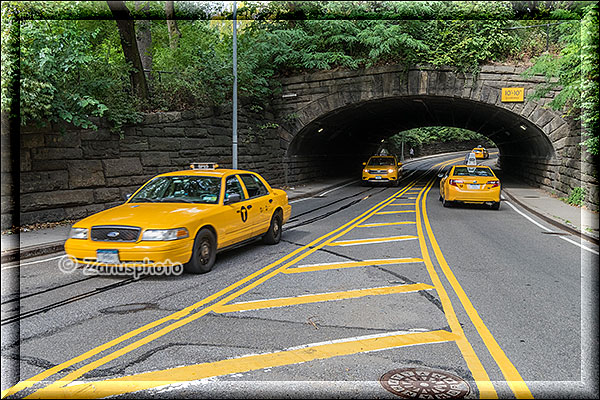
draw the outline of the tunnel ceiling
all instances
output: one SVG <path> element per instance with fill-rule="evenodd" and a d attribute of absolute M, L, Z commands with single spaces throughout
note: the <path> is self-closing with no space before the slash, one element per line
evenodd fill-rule
<path fill-rule="evenodd" d="M 434 96 L 406 96 L 395 98 L 381 99 L 361 102 L 332 111 L 314 120 L 303 128 L 295 137 L 288 150 L 288 155 L 345 154 L 367 155 L 377 150 L 381 140 L 405 130 L 428 126 L 449 126 L 463 128 L 479 133 L 487 137 L 497 145 L 502 155 L 508 156 L 549 157 L 553 155 L 553 147 L 549 140 L 539 128 L 521 116 L 499 107 L 466 99 Z"/>

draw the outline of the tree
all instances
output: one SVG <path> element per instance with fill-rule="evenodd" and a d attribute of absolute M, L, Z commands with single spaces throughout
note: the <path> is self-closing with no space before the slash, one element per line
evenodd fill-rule
<path fill-rule="evenodd" d="M 140 54 L 141 62 L 144 70 L 150 71 L 152 70 L 152 48 L 151 21 L 147 19 L 136 20 L 136 40 Z M 137 12 L 147 12 L 150 6 L 148 1 L 135 1 L 135 7 Z M 151 79 L 151 72 L 147 75 Z"/>
<path fill-rule="evenodd" d="M 116 21 L 119 33 L 121 44 L 126 61 L 132 65 L 129 72 L 132 88 L 134 93 L 144 104 L 148 104 L 149 100 L 148 87 L 136 40 L 134 20 L 133 20 L 129 11 L 125 5 L 124 1 L 106 1 Z"/>
<path fill-rule="evenodd" d="M 175 19 L 174 1 L 165 1 L 165 10 L 169 35 L 169 40 L 171 48 L 173 49 L 177 48 L 178 41 L 181 36 L 181 33 L 178 27 L 177 22 Z"/>

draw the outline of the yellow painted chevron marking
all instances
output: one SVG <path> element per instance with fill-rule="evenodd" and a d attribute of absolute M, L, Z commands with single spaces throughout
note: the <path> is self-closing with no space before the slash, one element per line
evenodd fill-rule
<path fill-rule="evenodd" d="M 381 211 L 374 214 L 379 215 L 392 214 L 407 213 L 413 213 L 416 211 L 414 210 L 397 210 L 395 211 Z"/>
<path fill-rule="evenodd" d="M 328 244 L 330 246 L 347 246 L 363 244 L 372 244 L 388 242 L 394 241 L 413 240 L 418 238 L 415 236 L 404 235 L 406 236 L 387 237 L 377 238 L 363 239 L 349 240 L 333 242 Z"/>
<path fill-rule="evenodd" d="M 426 332 L 413 333 L 399 332 L 392 332 L 381 335 L 372 335 L 311 344 L 276 352 L 250 355 L 209 363 L 205 363 L 149 372 L 101 381 L 95 381 L 54 388 L 43 393 L 49 398 L 70 398 L 87 399 L 100 398 L 155 388 L 162 386 L 221 376 L 301 363 L 341 356 L 345 356 L 372 351 L 377 351 L 408 346 L 450 342 L 456 340 L 457 336 L 450 332 L 441 330 Z"/>
<path fill-rule="evenodd" d="M 363 297 L 367 296 L 414 292 L 433 289 L 432 286 L 422 283 L 416 283 L 418 284 L 399 285 L 385 287 L 351 290 L 347 291 L 313 294 L 294 297 L 281 298 L 242 302 L 234 303 L 217 306 L 212 310 L 217 313 L 224 313 L 263 309 L 313 303 L 319 302 L 332 301 Z"/>
<path fill-rule="evenodd" d="M 326 270 L 335 269 L 367 266 L 380 265 L 385 265 L 407 263 L 423 262 L 422 258 L 402 258 L 398 259 L 390 259 L 368 260 L 356 262 L 329 263 L 306 265 L 286 269 L 283 273 L 289 274 L 307 272 Z"/>
<path fill-rule="evenodd" d="M 377 227 L 391 225 L 399 225 L 410 224 L 414 224 L 417 222 L 413 221 L 402 221 L 400 222 L 380 223 L 374 223 L 359 225 L 356 226 L 359 227 Z"/>

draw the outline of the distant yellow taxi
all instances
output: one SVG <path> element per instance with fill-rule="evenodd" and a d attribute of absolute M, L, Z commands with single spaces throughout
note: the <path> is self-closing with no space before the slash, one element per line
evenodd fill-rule
<path fill-rule="evenodd" d="M 501 187 L 500 182 L 490 167 L 479 165 L 454 165 L 444 174 L 437 175 L 441 178 L 440 185 L 440 199 L 445 208 L 456 202 L 484 204 L 489 204 L 492 209 L 498 210 L 500 207 L 500 195 Z"/>
<path fill-rule="evenodd" d="M 482 147 L 483 146 L 479 146 L 474 148 L 470 151 L 474 153 L 476 158 L 479 159 L 488 159 L 489 157 L 489 153 L 486 148 Z"/>
<path fill-rule="evenodd" d="M 402 176 L 403 171 L 401 162 L 399 162 L 395 156 L 371 156 L 368 161 L 363 163 L 362 179 L 363 183 L 390 183 L 395 186 L 399 186 L 399 181 Z"/>
<path fill-rule="evenodd" d="M 291 210 L 285 191 L 272 188 L 259 174 L 245 170 L 219 169 L 215 163 L 193 163 L 191 169 L 157 175 L 142 186 L 121 205 L 95 214 L 75 223 L 65 244 L 65 250 L 72 260 L 80 264 L 109 266 L 124 265 L 135 267 L 182 264 L 187 273 L 204 273 L 211 270 L 215 262 L 217 252 L 261 236 L 266 244 L 275 244 L 280 241 L 283 225 L 290 218 Z"/>

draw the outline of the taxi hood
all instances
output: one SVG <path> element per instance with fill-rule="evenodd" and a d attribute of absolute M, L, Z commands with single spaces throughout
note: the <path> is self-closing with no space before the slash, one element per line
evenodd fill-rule
<path fill-rule="evenodd" d="M 158 229 L 162 229 L 175 228 L 185 226 L 192 220 L 200 217 L 208 211 L 219 206 L 215 205 L 180 203 L 126 203 L 119 206 L 102 211 L 77 222 L 74 226 L 83 227 L 88 227 L 100 225 L 121 225 L 141 227 L 143 229 L 151 228 Z"/>

